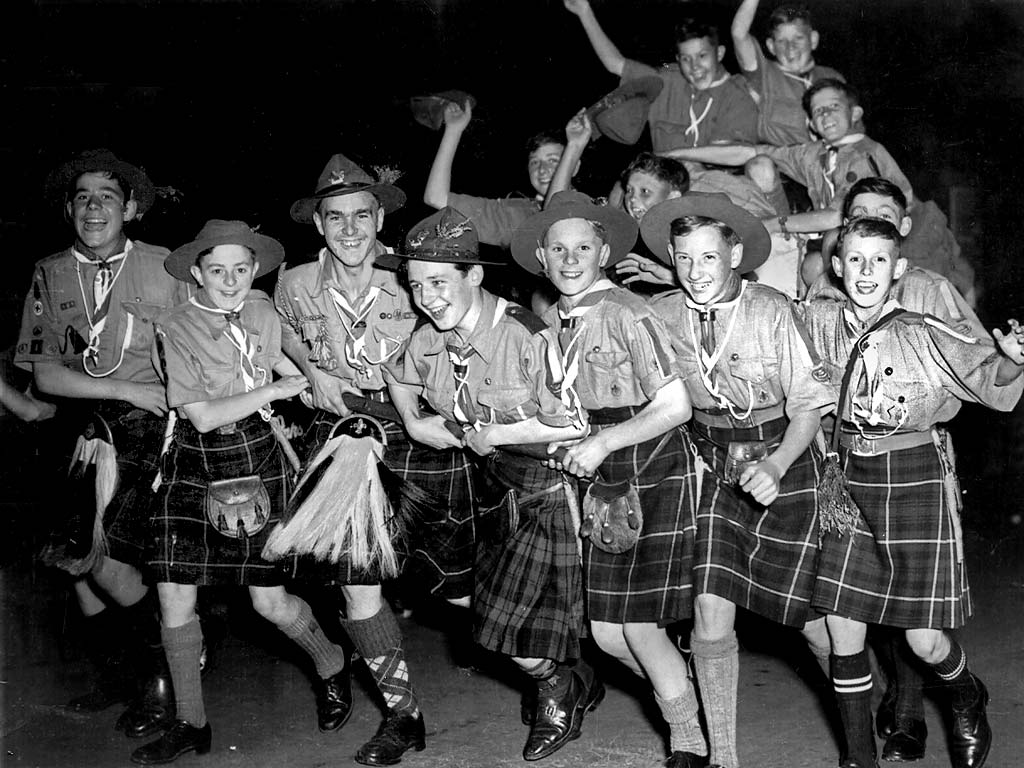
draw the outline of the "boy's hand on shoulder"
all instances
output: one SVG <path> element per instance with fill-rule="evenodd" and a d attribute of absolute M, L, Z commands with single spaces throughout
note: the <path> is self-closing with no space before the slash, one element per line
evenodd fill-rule
<path fill-rule="evenodd" d="M 563 0 L 566 9 L 578 16 L 590 9 L 590 4 L 588 0 Z"/>
<path fill-rule="evenodd" d="M 462 106 L 452 101 L 446 105 L 443 114 L 443 119 L 446 127 L 461 132 L 468 126 L 472 118 L 472 108 L 468 100 Z"/>
<path fill-rule="evenodd" d="M 661 285 L 674 285 L 672 270 L 658 262 L 631 252 L 627 257 L 615 264 L 614 269 L 617 275 L 629 275 L 623 281 L 624 286 L 639 281 Z"/>
<path fill-rule="evenodd" d="M 1024 327 L 1016 320 L 1012 318 L 1006 322 L 1010 329 L 1008 334 L 997 328 L 992 332 L 998 346 L 1002 353 L 1013 362 L 1018 365 L 1024 366 Z"/>
<path fill-rule="evenodd" d="M 739 484 L 742 489 L 749 494 L 761 505 L 767 507 L 778 497 L 781 480 L 784 473 L 769 458 L 758 462 L 750 464 L 744 469 L 739 479 Z"/>
<path fill-rule="evenodd" d="M 124 381 L 120 383 L 122 390 L 122 395 L 121 399 L 139 408 L 161 416 L 167 413 L 168 409 L 165 390 L 163 385 L 158 383 L 146 384 Z"/>

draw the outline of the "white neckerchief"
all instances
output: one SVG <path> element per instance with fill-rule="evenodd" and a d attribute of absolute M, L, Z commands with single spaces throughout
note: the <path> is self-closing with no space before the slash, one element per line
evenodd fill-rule
<path fill-rule="evenodd" d="M 115 372 L 121 366 L 126 351 L 131 341 L 134 316 L 127 312 L 127 323 L 118 360 L 110 369 L 102 373 L 90 369 L 90 364 L 95 365 L 98 358 L 100 339 L 105 328 L 109 310 L 110 295 L 126 264 L 126 258 L 133 246 L 131 240 L 126 240 L 124 252 L 105 259 L 92 259 L 72 247 L 72 254 L 76 262 L 75 267 L 89 331 L 88 345 L 82 354 L 83 368 L 87 374 L 96 378 L 103 378 Z M 93 308 L 90 312 L 82 277 L 81 264 L 87 264 L 98 267 L 93 280 Z M 115 274 L 111 272 L 110 264 L 121 262 Z"/>
<path fill-rule="evenodd" d="M 687 296 L 684 300 L 688 308 L 697 312 L 706 312 L 711 310 L 732 309 L 724 337 L 717 342 L 715 350 L 711 353 L 707 352 L 697 338 L 693 312 L 688 313 L 690 339 L 696 355 L 701 380 L 707 392 L 715 398 L 721 408 L 726 408 L 734 418 L 742 420 L 748 418 L 752 412 L 754 399 L 752 384 L 747 380 L 748 398 L 748 405 L 745 413 L 739 415 L 737 406 L 719 388 L 714 379 L 714 369 L 724 352 L 733 333 L 738 315 L 738 305 L 748 283 L 743 279 L 737 296 L 731 300 L 703 305 L 695 303 Z"/>
<path fill-rule="evenodd" d="M 476 353 L 472 346 L 468 344 L 460 348 L 456 345 L 446 343 L 446 349 L 449 359 L 453 366 L 453 376 L 456 386 L 453 396 L 453 412 L 457 421 L 461 424 L 468 425 L 478 432 L 484 426 L 494 423 L 495 415 L 493 408 L 489 413 L 487 422 L 470 416 L 460 402 L 460 397 L 469 400 L 471 396 L 468 390 L 468 370 L 469 362 Z M 508 303 L 506 299 L 498 297 L 496 301 L 491 323 L 491 330 L 496 327 L 505 313 Z"/>
<path fill-rule="evenodd" d="M 909 418 L 909 409 L 905 403 L 897 403 L 894 407 L 897 411 L 897 425 L 885 434 L 870 433 L 865 432 L 864 426 L 876 427 L 882 422 L 883 394 L 879 374 L 879 344 L 886 328 L 870 333 L 866 333 L 853 343 L 861 348 L 860 356 L 867 388 L 868 404 L 867 408 L 857 405 L 856 395 L 859 378 L 851 381 L 850 391 L 851 421 L 863 436 L 872 439 L 889 436 L 899 431 Z M 856 332 L 865 325 L 848 307 L 844 307 L 844 319 L 850 328 Z M 880 318 L 901 307 L 897 300 L 889 299 L 884 304 L 876 319 Z"/>
<path fill-rule="evenodd" d="M 708 102 L 699 116 L 697 116 L 694 108 L 694 104 L 698 94 L 702 92 L 693 88 L 691 91 L 691 96 L 689 108 L 689 125 L 684 132 L 684 136 L 692 136 L 694 148 L 698 145 L 700 134 L 699 126 L 707 116 L 713 104 L 714 97 L 709 94 Z M 713 83 L 705 90 L 709 90 L 722 84 L 727 81 L 729 77 L 728 72 L 723 77 Z"/>
<path fill-rule="evenodd" d="M 813 85 L 813 80 L 810 74 L 801 74 L 790 72 L 780 67 L 779 69 L 784 76 L 801 83 L 806 90 Z M 812 71 L 815 65 L 812 62 L 811 69 L 806 70 L 808 73 Z"/>
<path fill-rule="evenodd" d="M 347 362 L 357 373 L 369 379 L 371 373 L 369 366 L 380 365 L 395 355 L 402 345 L 401 339 L 381 338 L 378 359 L 374 360 L 367 353 L 365 320 L 373 308 L 381 292 L 380 286 L 371 286 L 358 306 L 354 308 L 340 291 L 328 285 L 328 290 L 342 326 L 347 336 L 344 347 Z M 364 326 L 360 333 L 356 333 L 356 326 L 362 322 Z M 351 320 L 351 328 L 346 319 L 346 314 Z M 389 340 L 392 345 L 389 350 Z"/>
<path fill-rule="evenodd" d="M 857 133 L 853 134 L 849 134 L 831 143 L 826 143 L 826 155 L 822 170 L 824 180 L 829 191 L 829 197 L 827 201 L 823 201 L 823 208 L 833 201 L 836 195 L 836 190 L 834 174 L 837 168 L 839 148 L 848 144 L 856 143 L 864 138 L 864 133 Z"/>
<path fill-rule="evenodd" d="M 582 425 L 584 420 L 584 411 L 575 385 L 580 371 L 580 345 L 585 326 L 584 315 L 599 302 L 586 301 L 587 297 L 613 288 L 614 284 L 609 280 L 603 278 L 596 281 L 583 295 L 572 308 L 565 310 L 559 301 L 557 305 L 557 313 L 560 321 L 568 321 L 579 319 L 579 323 L 573 332 L 568 343 L 563 350 L 559 341 L 559 367 L 562 377 L 559 389 L 560 399 L 575 424 Z M 562 333 L 559 328 L 558 337 Z"/>

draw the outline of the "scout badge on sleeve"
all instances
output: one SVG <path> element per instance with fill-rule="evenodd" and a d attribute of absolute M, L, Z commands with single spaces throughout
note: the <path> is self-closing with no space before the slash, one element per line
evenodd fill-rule
<path fill-rule="evenodd" d="M 59 568 L 77 576 L 89 573 L 108 551 L 103 522 L 105 510 L 116 492 L 118 484 L 117 453 L 109 426 L 99 414 L 95 414 L 77 441 L 68 472 L 69 479 L 81 486 L 92 485 L 94 504 L 85 504 L 69 522 L 64 541 L 48 544 L 40 555 L 45 564 Z"/>
<path fill-rule="evenodd" d="M 263 551 L 264 558 L 275 560 L 290 555 L 313 555 L 317 560 L 335 562 L 346 556 L 355 568 L 378 569 L 384 578 L 398 575 L 398 560 L 391 540 L 392 510 L 379 471 L 386 439 L 384 427 L 373 417 L 355 414 L 338 420 L 328 439 L 306 468 L 290 501 L 284 519 L 269 536 Z"/>

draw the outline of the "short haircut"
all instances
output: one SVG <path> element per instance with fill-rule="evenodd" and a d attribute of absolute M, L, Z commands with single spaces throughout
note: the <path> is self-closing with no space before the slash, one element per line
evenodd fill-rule
<path fill-rule="evenodd" d="M 77 181 L 83 175 L 91 173 L 97 174 L 116 182 L 119 186 L 123 194 L 125 203 L 132 199 L 133 190 L 126 178 L 106 168 L 85 169 L 70 180 L 66 192 L 66 202 L 72 202 L 78 190 Z"/>
<path fill-rule="evenodd" d="M 675 25 L 674 32 L 675 45 L 677 46 L 690 40 L 708 38 L 715 49 L 719 46 L 719 32 L 715 25 L 705 20 L 690 17 L 682 19 Z"/>
<path fill-rule="evenodd" d="M 675 218 L 670 225 L 670 242 L 676 237 L 686 236 L 702 228 L 711 228 L 717 231 L 731 248 L 742 243 L 741 239 L 735 231 L 723 222 L 708 217 L 692 215 Z"/>
<path fill-rule="evenodd" d="M 620 185 L 625 189 L 632 174 L 638 172 L 646 173 L 660 180 L 669 184 L 672 189 L 684 194 L 689 190 L 690 178 L 685 165 L 680 161 L 674 158 L 658 156 L 650 152 L 642 152 L 625 168 L 620 177 Z"/>
<path fill-rule="evenodd" d="M 859 94 L 853 86 L 840 80 L 832 78 L 824 78 L 812 84 L 805 92 L 802 101 L 803 109 L 809 118 L 811 115 L 811 100 L 818 93 L 826 89 L 834 89 L 845 95 L 851 109 L 859 104 Z"/>
<path fill-rule="evenodd" d="M 847 238 L 854 235 L 862 237 L 874 237 L 889 240 L 896 244 L 898 254 L 903 242 L 903 238 L 896 227 L 891 223 L 883 219 L 868 217 L 860 217 L 849 222 L 841 228 L 836 244 L 836 254 L 842 258 L 844 244 Z"/>
<path fill-rule="evenodd" d="M 609 243 L 606 227 L 600 221 L 588 219 L 583 219 L 591 225 L 598 239 L 604 244 Z M 543 249 L 547 241 L 547 237 L 551 226 L 566 219 L 560 219 L 551 224 L 547 230 L 542 234 L 540 245 Z M 579 217 L 566 217 L 569 218 L 581 218 Z"/>
<path fill-rule="evenodd" d="M 845 197 L 843 205 L 843 218 L 849 218 L 855 197 L 861 194 L 873 194 L 891 198 L 900 210 L 901 217 L 907 216 L 907 203 L 905 195 L 900 187 L 891 181 L 881 177 L 863 177 L 853 184 Z"/>
<path fill-rule="evenodd" d="M 813 30 L 812 16 L 809 7 L 804 4 L 787 4 L 779 6 L 773 10 L 769 18 L 768 25 L 769 35 L 772 35 L 778 27 L 784 24 L 803 22 Z"/>
<path fill-rule="evenodd" d="M 543 146 L 547 144 L 555 144 L 564 148 L 566 144 L 565 136 L 553 131 L 542 131 L 530 137 L 525 146 L 527 158 Z"/>
<path fill-rule="evenodd" d="M 216 246 L 214 246 L 203 250 L 198 253 L 195 259 L 195 266 L 202 268 L 202 259 L 206 256 L 211 254 Z M 256 261 L 256 253 L 251 247 L 242 245 L 241 247 L 248 251 L 252 261 L 254 264 Z"/>

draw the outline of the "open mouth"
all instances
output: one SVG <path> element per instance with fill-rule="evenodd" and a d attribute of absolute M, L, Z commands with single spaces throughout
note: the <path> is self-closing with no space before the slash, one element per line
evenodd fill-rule
<path fill-rule="evenodd" d="M 434 320 L 440 320 L 446 313 L 450 307 L 448 303 L 439 306 L 425 309 Z"/>
<path fill-rule="evenodd" d="M 644 216 L 647 211 L 647 208 L 630 208 L 629 213 L 635 220 L 640 221 Z"/>
<path fill-rule="evenodd" d="M 857 292 L 862 295 L 869 295 L 877 291 L 879 285 L 877 282 L 865 281 L 856 281 L 854 287 Z"/>
<path fill-rule="evenodd" d="M 88 218 L 83 221 L 83 227 L 85 231 L 92 232 L 102 231 L 107 225 L 107 221 L 103 219 Z"/>

